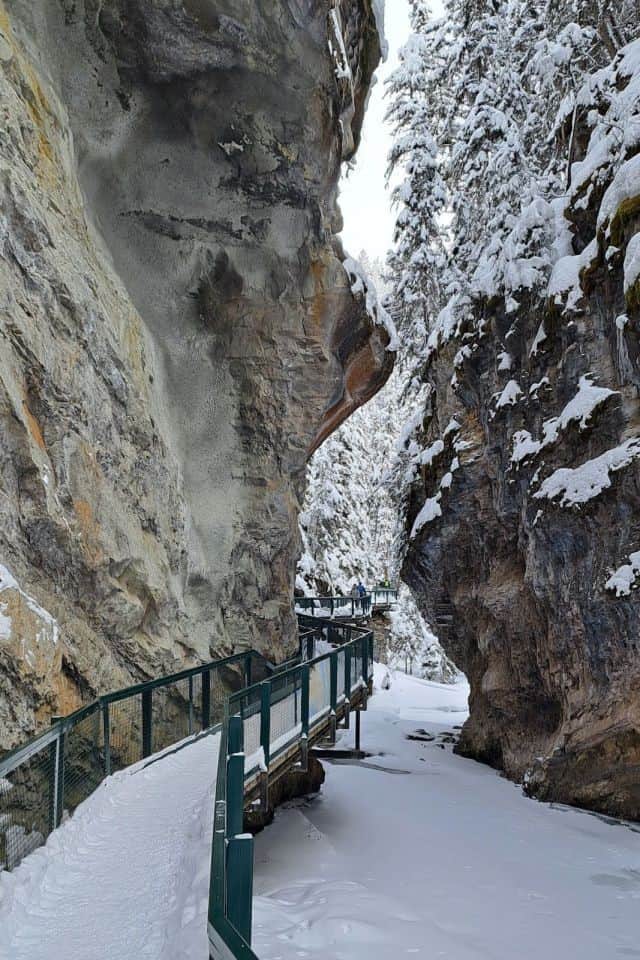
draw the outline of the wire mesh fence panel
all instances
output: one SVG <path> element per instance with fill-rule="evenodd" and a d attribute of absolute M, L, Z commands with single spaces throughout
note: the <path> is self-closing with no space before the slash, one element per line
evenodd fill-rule
<path fill-rule="evenodd" d="M 224 718 L 224 712 L 226 699 L 229 695 L 229 691 L 219 670 L 213 670 L 211 676 L 211 692 L 210 696 L 211 712 L 211 726 L 222 723 Z"/>
<path fill-rule="evenodd" d="M 334 615 L 340 617 L 351 617 L 353 610 L 353 603 L 351 598 L 335 598 L 334 603 Z"/>
<path fill-rule="evenodd" d="M 203 729 L 203 700 L 202 696 L 203 690 L 203 674 L 198 674 L 191 678 L 191 732 L 197 733 Z"/>
<path fill-rule="evenodd" d="M 211 725 L 221 724 L 224 720 L 225 706 L 228 698 L 244 687 L 244 662 L 224 665 L 213 668 L 211 674 Z"/>
<path fill-rule="evenodd" d="M 142 696 L 138 694 L 109 704 L 110 747 L 111 771 L 116 772 L 142 759 Z"/>
<path fill-rule="evenodd" d="M 42 844 L 55 825 L 58 801 L 55 788 L 56 758 L 56 739 L 33 754 L 14 770 L 0 778 L 0 870 L 12 870 L 24 857 Z"/>
<path fill-rule="evenodd" d="M 94 710 L 65 731 L 64 742 L 63 789 L 61 799 L 64 812 L 69 814 L 99 786 L 106 774 L 103 729 L 103 714 L 99 704 L 96 704 Z"/>
<path fill-rule="evenodd" d="M 309 672 L 309 716 L 310 724 L 317 717 L 327 711 L 330 705 L 330 660 L 328 657 L 323 660 L 311 665 Z"/>
<path fill-rule="evenodd" d="M 188 737 L 193 730 L 192 715 L 189 700 L 189 679 L 184 678 L 179 680 L 153 689 L 152 700 L 151 749 L 153 753 L 163 750 Z"/>
<path fill-rule="evenodd" d="M 285 746 L 301 732 L 300 700 L 299 696 L 300 688 L 300 678 L 298 674 L 286 679 L 286 683 L 272 684 L 270 713 L 270 753 L 274 754 Z"/>
<path fill-rule="evenodd" d="M 251 653 L 246 656 L 249 662 L 249 685 L 261 682 L 269 677 L 269 668 L 264 658 L 254 653 Z"/>
<path fill-rule="evenodd" d="M 259 759 L 256 755 L 260 749 L 261 741 L 261 696 L 260 689 L 255 687 L 248 694 L 241 697 L 235 696 L 230 702 L 230 714 L 240 714 L 243 721 L 244 752 L 246 757 L 245 772 L 249 772 L 258 764 Z"/>

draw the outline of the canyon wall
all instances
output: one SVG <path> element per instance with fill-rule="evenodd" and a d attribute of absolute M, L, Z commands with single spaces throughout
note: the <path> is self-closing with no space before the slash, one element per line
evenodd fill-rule
<path fill-rule="evenodd" d="M 277 4 L 256 0 L 0 0 L 0 463 L 0 750 L 98 693 L 235 650 L 254 647 L 277 659 L 295 644 L 292 592 L 299 541 L 297 519 L 308 457 L 322 439 L 384 383 L 393 364 L 386 330 L 366 308 L 366 293 L 344 269 L 336 186 L 342 164 L 357 148 L 368 89 L 381 47 L 370 0 L 290 0 Z"/>
<path fill-rule="evenodd" d="M 640 820 L 640 367 L 640 143 L 637 135 L 640 46 L 637 41 L 617 57 L 609 76 L 602 73 L 579 103 L 573 133 L 571 178 L 567 195 L 551 203 L 537 200 L 514 228 L 514 238 L 538 237 L 538 256 L 511 262 L 512 270 L 548 277 L 545 296 L 527 290 L 525 281 L 513 298 L 476 298 L 455 330 L 444 315 L 431 334 L 425 363 L 428 397 L 407 520 L 408 548 L 402 575 L 431 621 L 452 620 L 441 638 L 448 653 L 467 674 L 471 683 L 470 718 L 462 733 L 458 751 L 497 766 L 536 795 Z M 606 88 L 623 124 L 597 98 Z"/>

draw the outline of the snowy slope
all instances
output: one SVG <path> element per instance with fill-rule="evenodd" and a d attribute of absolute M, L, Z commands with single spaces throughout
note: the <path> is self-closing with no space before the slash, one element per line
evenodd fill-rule
<path fill-rule="evenodd" d="M 256 919 L 258 926 L 255 941 L 261 960 L 321 960 L 392 960 L 404 956 L 458 960 L 602 960 L 638 956 L 638 904 L 640 900 L 640 833 L 579 811 L 546 806 L 523 797 L 519 789 L 486 767 L 453 755 L 449 744 L 442 749 L 437 736 L 465 719 L 467 685 L 443 686 L 396 674 L 390 691 L 376 694 L 364 719 L 364 746 L 377 755 L 358 765 L 327 765 L 327 777 L 321 797 L 280 811 L 274 825 L 257 838 Z M 437 735 L 432 742 L 406 741 L 405 735 L 419 728 Z"/>
<path fill-rule="evenodd" d="M 109 778 L 77 811 L 63 827 L 51 835 L 46 845 L 29 856 L 12 874 L 0 873 L 0 959 L 7 960 L 182 960 L 207 957 L 206 919 L 212 827 L 213 797 L 219 736 L 207 736 L 149 765 L 142 762 Z"/>

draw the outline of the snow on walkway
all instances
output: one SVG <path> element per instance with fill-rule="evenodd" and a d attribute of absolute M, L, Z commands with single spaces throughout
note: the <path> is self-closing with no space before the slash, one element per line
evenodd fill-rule
<path fill-rule="evenodd" d="M 206 921 L 212 829 L 213 799 L 219 740 L 219 735 L 204 737 L 147 765 L 140 763 L 109 778 L 41 848 L 29 856 L 13 873 L 0 873 L 0 960 L 203 960 L 208 954 Z"/>
<path fill-rule="evenodd" d="M 399 956 L 464 960 L 622 960 L 640 955 L 640 828 L 607 821 L 584 812 L 541 804 L 524 797 L 519 789 L 485 766 L 456 756 L 441 736 L 466 718 L 467 685 L 443 686 L 395 674 L 391 690 L 377 692 L 363 718 L 363 746 L 377 755 L 361 764 L 326 764 L 327 778 L 320 797 L 290 805 L 277 814 L 275 824 L 256 839 L 254 948 L 261 960 L 396 960 Z M 405 736 L 419 729 L 436 736 L 432 741 L 408 741 Z"/>

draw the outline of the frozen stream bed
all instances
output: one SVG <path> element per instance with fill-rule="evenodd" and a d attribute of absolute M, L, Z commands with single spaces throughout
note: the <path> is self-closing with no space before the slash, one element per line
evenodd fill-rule
<path fill-rule="evenodd" d="M 467 684 L 444 686 L 396 674 L 389 691 L 378 691 L 363 718 L 363 747 L 375 755 L 360 765 L 326 764 L 327 778 L 320 797 L 281 809 L 274 825 L 257 838 L 254 947 L 262 960 L 327 960 L 391 960 L 400 956 L 461 960 L 611 960 L 640 956 L 640 831 L 580 811 L 544 805 L 523 797 L 521 790 L 485 766 L 455 756 L 443 735 L 466 719 Z M 435 736 L 434 740 L 406 740 L 418 729 Z"/>

